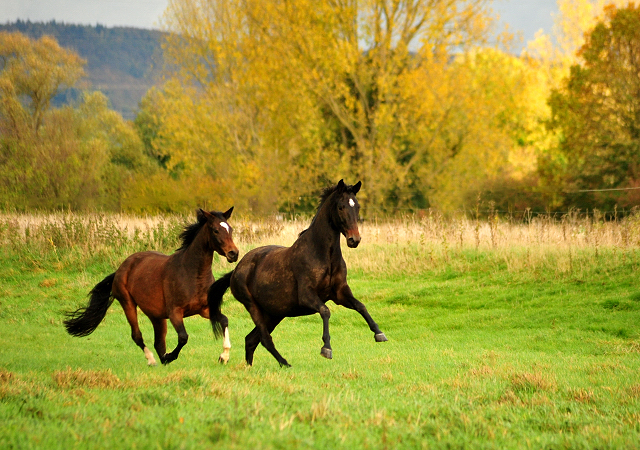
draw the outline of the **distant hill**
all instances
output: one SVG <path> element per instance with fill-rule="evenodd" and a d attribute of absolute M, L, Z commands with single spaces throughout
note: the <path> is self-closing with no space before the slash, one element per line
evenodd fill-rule
<path fill-rule="evenodd" d="M 160 79 L 161 57 L 161 43 L 164 33 L 159 31 L 126 27 L 118 27 L 110 28 L 99 25 L 95 26 L 66 24 L 53 21 L 46 23 L 34 23 L 27 21 L 19 21 L 0 25 L 0 31 L 20 32 L 32 38 L 39 38 L 44 35 L 50 35 L 56 38 L 61 46 L 72 49 L 87 61 L 86 69 L 89 88 L 102 91 L 110 100 L 111 108 L 119 112 L 127 119 L 134 119 L 141 98 Z M 78 96 L 78 92 L 69 92 L 62 98 L 57 98 L 58 102 L 64 102 Z"/>

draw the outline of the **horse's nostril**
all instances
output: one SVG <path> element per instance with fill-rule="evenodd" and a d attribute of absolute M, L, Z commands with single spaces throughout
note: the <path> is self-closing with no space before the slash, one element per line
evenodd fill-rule
<path fill-rule="evenodd" d="M 229 251 L 227 254 L 228 258 L 231 260 L 235 260 L 237 258 L 238 254 L 238 252 L 236 251 Z"/>

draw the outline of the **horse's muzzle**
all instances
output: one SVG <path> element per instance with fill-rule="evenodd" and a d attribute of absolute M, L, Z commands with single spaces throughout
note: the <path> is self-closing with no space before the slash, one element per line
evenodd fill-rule
<path fill-rule="evenodd" d="M 226 252 L 225 256 L 228 262 L 231 263 L 236 262 L 238 258 L 239 252 L 236 250 L 231 250 L 227 252 Z"/>
<path fill-rule="evenodd" d="M 356 248 L 359 244 L 361 241 L 361 237 L 358 235 L 352 235 L 347 237 L 347 246 L 350 248 Z"/>

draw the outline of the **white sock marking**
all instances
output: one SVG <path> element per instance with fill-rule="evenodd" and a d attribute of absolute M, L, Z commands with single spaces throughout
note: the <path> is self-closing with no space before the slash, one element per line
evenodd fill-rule
<path fill-rule="evenodd" d="M 223 351 L 221 355 L 220 356 L 220 360 L 221 360 L 225 363 L 227 363 L 229 359 L 230 355 L 230 351 L 231 345 L 229 336 L 228 327 L 226 327 L 224 331 Z"/>
<path fill-rule="evenodd" d="M 146 347 L 144 349 L 144 353 L 147 360 L 149 366 L 154 366 L 157 364 L 155 359 L 151 351 Z"/>
<path fill-rule="evenodd" d="M 231 346 L 228 329 L 226 326 L 224 333 L 224 337 L 223 348 L 228 349 L 232 348 L 231 347 Z"/>

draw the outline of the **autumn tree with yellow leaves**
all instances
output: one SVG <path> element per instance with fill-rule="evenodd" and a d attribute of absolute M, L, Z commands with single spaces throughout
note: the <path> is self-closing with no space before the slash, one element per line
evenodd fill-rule
<path fill-rule="evenodd" d="M 151 167 L 142 151 L 143 147 L 135 130 L 116 113 L 108 108 L 106 97 L 100 93 L 86 93 L 77 107 L 52 108 L 52 99 L 59 93 L 75 85 L 83 75 L 84 62 L 74 52 L 60 47 L 54 38 L 45 36 L 36 41 L 18 33 L 1 32 L 0 37 L 0 207 L 25 210 L 29 208 L 120 209 L 127 181 L 143 167 Z"/>
<path fill-rule="evenodd" d="M 602 0 L 560 0 L 554 37 L 538 35 L 520 57 L 488 42 L 493 24 L 489 0 L 331 0 L 326 2 L 274 0 L 170 0 L 163 22 L 168 33 L 164 49 L 167 70 L 164 84 L 146 93 L 133 127 L 112 111 L 100 93 L 86 93 L 81 102 L 60 108 L 51 108 L 51 98 L 82 76 L 82 61 L 47 37 L 35 42 L 18 35 L 0 34 L 0 203 L 4 205 L 120 209 L 134 211 L 185 211 L 197 206 L 235 205 L 245 213 L 312 212 L 320 190 L 342 178 L 349 182 L 362 181 L 363 216 L 433 207 L 448 212 L 474 209 L 479 201 L 493 201 L 501 210 L 565 206 L 567 189 L 588 184 L 580 174 L 567 174 L 592 157 L 578 139 L 567 145 L 577 122 L 563 122 L 576 104 L 576 67 L 595 71 L 594 62 L 585 62 L 584 39 L 602 19 Z M 624 119 L 623 108 L 597 127 L 606 131 Z M 611 186 L 632 185 L 637 177 L 618 173 Z M 574 163 L 567 155 L 585 155 Z"/>
<path fill-rule="evenodd" d="M 459 208 L 489 179 L 524 170 L 515 141 L 533 132 L 528 111 L 527 85 L 535 78 L 517 58 L 485 46 L 492 20 L 485 0 L 383 1 L 301 1 L 247 0 L 239 2 L 172 0 L 165 15 L 164 24 L 172 33 L 164 53 L 175 69 L 172 83 L 157 96 L 177 100 L 181 107 L 162 109 L 160 138 L 151 144 L 159 154 L 164 144 L 170 167 L 179 166 L 191 174 L 203 173 L 202 159 L 210 162 L 222 189 L 256 211 L 312 208 L 319 189 L 341 178 L 364 181 L 363 204 L 372 213 L 437 206 L 443 209 Z"/>

